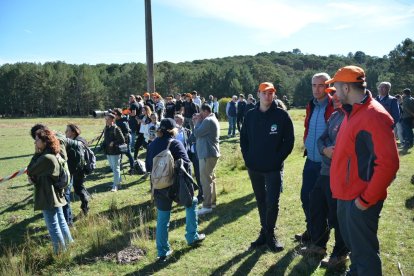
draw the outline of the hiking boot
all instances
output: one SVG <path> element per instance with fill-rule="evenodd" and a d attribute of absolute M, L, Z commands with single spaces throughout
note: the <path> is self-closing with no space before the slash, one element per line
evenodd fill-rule
<path fill-rule="evenodd" d="M 294 235 L 295 240 L 301 243 L 303 243 L 311 241 L 310 235 L 308 233 L 306 229 L 302 234 L 295 234 L 295 237 Z"/>
<path fill-rule="evenodd" d="M 284 248 L 283 244 L 278 241 L 275 236 L 273 232 L 269 232 L 271 233 L 266 233 L 266 244 L 269 250 L 273 252 L 279 252 L 283 250 Z"/>
<path fill-rule="evenodd" d="M 312 244 L 312 245 L 305 247 L 300 248 L 299 251 L 302 255 L 318 255 L 325 256 L 326 254 L 326 249 Z"/>
<path fill-rule="evenodd" d="M 349 258 L 348 255 L 343 255 L 345 256 L 334 256 L 326 257 L 321 261 L 321 265 L 322 267 L 331 268 L 336 268 L 342 266 L 344 266 Z"/>
<path fill-rule="evenodd" d="M 263 230 L 261 230 L 259 235 L 257 239 L 251 243 L 249 249 L 253 249 L 257 248 L 266 244 L 266 236 Z"/>
<path fill-rule="evenodd" d="M 89 211 L 89 206 L 88 201 L 84 201 L 86 202 L 82 202 L 81 205 L 81 209 L 84 215 L 87 216 Z"/>

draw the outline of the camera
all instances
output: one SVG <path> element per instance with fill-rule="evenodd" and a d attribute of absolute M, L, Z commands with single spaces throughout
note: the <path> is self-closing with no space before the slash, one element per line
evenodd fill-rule
<path fill-rule="evenodd" d="M 110 109 L 109 109 L 105 111 L 98 110 L 92 111 L 91 114 L 92 114 L 94 118 L 101 117 L 103 117 L 109 114 L 109 113 L 113 113 L 114 112 Z"/>

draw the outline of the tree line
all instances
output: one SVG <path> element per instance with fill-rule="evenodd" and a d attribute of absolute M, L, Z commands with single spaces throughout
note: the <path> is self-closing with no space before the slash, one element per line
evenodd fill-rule
<path fill-rule="evenodd" d="M 414 84 L 414 42 L 408 37 L 387 54 L 382 57 L 370 56 L 361 51 L 342 56 L 335 55 L 323 56 L 301 53 L 300 49 L 294 49 L 290 52 L 265 52 L 252 56 L 237 56 L 180 63 L 160 62 L 154 65 L 156 89 L 162 96 L 196 90 L 203 96 L 214 95 L 220 98 L 233 95 L 255 93 L 259 82 L 269 81 L 274 83 L 280 96 L 287 95 L 294 106 L 304 106 L 311 96 L 310 80 L 314 73 L 323 71 L 333 75 L 339 67 L 352 64 L 363 67 L 367 75 L 368 87 L 375 95 L 377 84 L 382 81 L 390 81 L 392 85 L 392 93 L 401 93 L 401 90 Z M 126 107 L 129 94 L 142 95 L 146 90 L 146 65 L 142 63 L 108 64 L 87 65 L 89 64 L 74 65 L 58 61 L 43 63 L 25 63 L 5 64 L 0 67 L 0 116 L 85 116 L 92 110 L 114 107 Z"/>

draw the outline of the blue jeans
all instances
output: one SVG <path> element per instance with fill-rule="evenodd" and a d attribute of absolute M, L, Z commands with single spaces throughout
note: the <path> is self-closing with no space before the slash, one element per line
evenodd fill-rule
<path fill-rule="evenodd" d="M 382 275 L 381 260 L 379 254 L 379 243 L 377 235 L 378 225 L 380 215 L 383 205 L 383 201 L 380 201 L 374 205 L 363 211 L 357 208 L 353 200 L 337 200 L 337 216 L 341 233 L 346 245 L 349 249 L 351 253 L 350 256 L 351 261 L 350 270 L 350 275 Z"/>
<path fill-rule="evenodd" d="M 320 174 L 321 166 L 321 162 L 315 162 L 307 158 L 304 165 L 302 182 L 301 193 L 301 198 L 302 206 L 305 216 L 307 228 L 309 234 L 311 229 L 310 226 L 310 194 L 313 189 L 318 178 Z"/>
<path fill-rule="evenodd" d="M 236 125 L 237 118 L 236 116 L 232 117 L 233 116 L 228 116 L 229 127 L 228 131 L 228 135 L 233 135 L 233 136 L 235 135 Z"/>
<path fill-rule="evenodd" d="M 156 238 L 156 242 L 158 257 L 166 256 L 168 251 L 170 251 L 170 245 L 168 239 L 168 230 L 170 221 L 170 217 L 171 211 L 163 211 L 157 208 L 157 215 Z M 192 206 L 186 208 L 186 232 L 185 237 L 188 244 L 191 244 L 199 238 L 199 235 L 197 230 L 198 226 L 196 209 L 198 201 L 196 197 L 194 197 Z"/>
<path fill-rule="evenodd" d="M 114 174 L 112 188 L 117 188 L 119 185 L 121 181 L 120 166 L 120 155 L 107 155 L 107 159 Z"/>
<path fill-rule="evenodd" d="M 132 170 L 134 166 L 134 159 L 132 155 L 131 149 L 132 147 L 130 142 L 128 145 L 127 143 L 127 152 L 125 154 L 127 157 L 130 165 L 130 169 Z M 131 135 L 129 135 L 130 140 L 132 141 Z M 121 163 L 122 161 L 122 156 L 121 158 Z"/>
<path fill-rule="evenodd" d="M 54 251 L 55 255 L 61 251 L 66 250 L 67 245 L 73 241 L 70 231 L 63 214 L 62 207 L 56 207 L 52 209 L 43 210 L 44 219 L 49 233 L 51 237 Z"/>
<path fill-rule="evenodd" d="M 282 175 L 281 171 L 276 171 L 264 173 L 248 170 L 249 176 L 251 181 L 257 204 L 260 218 L 261 227 L 264 231 L 273 233 L 278 215 L 279 209 L 279 200 L 281 191 L 282 179 Z"/>
<path fill-rule="evenodd" d="M 64 196 L 67 202 L 67 204 L 66 205 L 62 207 L 63 212 L 66 222 L 68 225 L 72 225 L 73 223 L 73 216 L 70 203 L 71 201 L 71 189 L 73 185 L 73 178 L 72 178 L 68 186 L 64 190 Z"/>

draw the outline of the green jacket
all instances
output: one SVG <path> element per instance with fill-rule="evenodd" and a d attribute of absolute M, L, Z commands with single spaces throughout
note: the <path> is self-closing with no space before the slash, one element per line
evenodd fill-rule
<path fill-rule="evenodd" d="M 60 170 L 60 166 L 56 157 L 56 156 L 47 151 L 40 153 L 36 153 L 32 158 L 29 164 L 27 169 L 27 173 L 34 183 L 34 210 L 42 210 L 51 209 L 55 207 L 61 207 L 67 204 L 62 192 L 57 192 L 53 186 L 53 181 L 56 181 L 59 175 Z"/>

